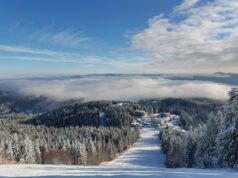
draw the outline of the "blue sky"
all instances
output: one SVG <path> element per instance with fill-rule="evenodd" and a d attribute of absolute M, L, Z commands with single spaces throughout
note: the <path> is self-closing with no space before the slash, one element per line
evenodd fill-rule
<path fill-rule="evenodd" d="M 189 73 L 193 72 L 198 73 L 222 71 L 227 72 L 237 71 L 237 47 L 235 42 L 237 31 L 237 0 L 226 1 L 222 0 L 169 0 L 99 0 L 42 0 L 38 1 L 26 0 L 0 0 L 0 74 L 20 73 L 27 74 L 39 74 L 104 73 Z M 227 11 L 222 15 L 223 9 Z"/>

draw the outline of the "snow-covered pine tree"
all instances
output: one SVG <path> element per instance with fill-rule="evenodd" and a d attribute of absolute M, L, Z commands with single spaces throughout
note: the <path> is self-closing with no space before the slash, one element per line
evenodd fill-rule
<path fill-rule="evenodd" d="M 35 143 L 35 149 L 36 159 L 36 163 L 42 163 L 42 158 L 40 149 L 40 145 L 38 140 L 36 140 Z"/>
<path fill-rule="evenodd" d="M 187 167 L 194 167 L 195 165 L 195 154 L 197 146 L 198 138 L 201 133 L 201 128 L 199 127 L 197 129 L 193 129 L 191 127 L 188 133 L 187 131 L 187 134 L 185 138 L 184 153 L 184 165 Z"/>
<path fill-rule="evenodd" d="M 78 144 L 80 145 L 79 149 L 80 153 L 80 163 L 84 165 L 88 164 L 87 163 L 87 157 L 88 157 L 85 145 L 84 141 L 83 143 Z"/>
<path fill-rule="evenodd" d="M 218 134 L 219 126 L 221 122 L 223 115 L 221 111 L 214 112 L 212 112 L 206 125 L 204 126 L 203 131 L 198 140 L 198 143 L 195 155 L 195 164 L 197 167 L 206 168 L 216 167 L 217 163 L 217 154 L 216 150 L 217 144 L 216 139 Z"/>
<path fill-rule="evenodd" d="M 217 140 L 219 144 L 218 151 L 220 153 L 218 158 L 218 162 L 219 166 L 224 167 L 230 167 L 232 168 L 237 167 L 238 161 L 238 90 L 237 88 L 233 88 L 229 93 L 230 99 L 228 105 L 225 110 L 225 114 L 224 112 L 225 117 L 222 123 Z"/>
<path fill-rule="evenodd" d="M 36 155 L 34 146 L 32 142 L 28 136 L 27 135 L 24 141 L 25 145 L 24 143 L 24 152 L 25 150 L 24 157 L 24 161 L 27 163 L 35 163 L 36 161 Z"/>
<path fill-rule="evenodd" d="M 11 141 L 7 141 L 5 145 L 5 153 L 4 158 L 8 160 L 14 160 L 14 155 L 12 147 L 12 141 L 10 140 Z"/>

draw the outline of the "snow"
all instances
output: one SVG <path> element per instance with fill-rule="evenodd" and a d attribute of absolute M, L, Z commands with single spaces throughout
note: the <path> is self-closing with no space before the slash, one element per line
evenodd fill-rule
<path fill-rule="evenodd" d="M 122 106 L 126 104 L 127 104 L 129 103 L 124 103 L 120 102 L 120 103 L 113 104 L 112 106 Z"/>
<path fill-rule="evenodd" d="M 233 170 L 217 169 L 190 169 L 186 168 L 180 169 L 170 169 L 164 167 L 164 160 L 165 158 L 161 150 L 161 149 L 157 134 L 159 133 L 159 128 L 142 128 L 141 131 L 140 139 L 129 149 L 119 156 L 114 160 L 110 162 L 104 163 L 98 166 L 84 166 L 50 165 L 26 165 L 22 164 L 18 165 L 0 165 L 0 178 L 5 177 L 19 177 L 50 178 L 54 178 L 58 177 L 63 178 L 74 178 L 78 177 L 83 178 L 87 178 L 91 177 L 98 178 L 106 178 L 110 177 L 119 178 L 134 178 L 138 177 L 143 178 L 192 178 L 238 178 L 238 172 Z"/>
<path fill-rule="evenodd" d="M 104 112 L 100 112 L 99 115 L 99 123 L 100 127 L 104 126 L 105 124 L 105 113 Z"/>
<path fill-rule="evenodd" d="M 155 168 L 160 167 L 164 167 L 165 156 L 164 155 L 161 150 L 161 148 L 159 144 L 159 139 L 158 137 L 159 129 L 151 128 L 143 128 L 141 131 L 140 138 L 138 142 L 133 145 L 134 146 L 117 158 L 107 164 L 107 165 L 119 167 L 141 167 L 145 168 L 146 167 L 153 167 Z M 159 159 L 155 159 L 155 157 L 157 158 Z"/>
<path fill-rule="evenodd" d="M 145 110 L 140 110 L 138 109 L 134 112 L 140 113 L 144 115 L 147 115 L 147 112 L 143 111 Z"/>
<path fill-rule="evenodd" d="M 168 113 L 162 113 L 164 112 L 159 113 L 155 113 L 149 114 L 142 110 L 139 110 L 140 112 L 144 114 L 144 116 L 135 118 L 135 119 L 132 124 L 132 126 L 138 125 L 151 126 L 156 128 L 161 127 L 159 128 L 164 128 L 169 126 L 170 127 L 174 130 L 181 132 L 187 132 L 179 126 L 180 120 L 180 116 L 174 114 Z"/>

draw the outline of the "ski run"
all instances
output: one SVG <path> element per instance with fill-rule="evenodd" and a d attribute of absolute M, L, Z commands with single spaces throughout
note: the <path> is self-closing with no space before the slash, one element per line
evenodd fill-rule
<path fill-rule="evenodd" d="M 174 169 L 169 169 L 164 167 L 164 163 L 165 157 L 162 153 L 158 137 L 159 132 L 158 128 L 149 127 L 141 129 L 140 139 L 129 149 L 110 162 L 105 162 L 98 166 L 79 166 L 57 165 L 26 165 L 22 164 L 14 165 L 0 165 L 0 177 L 36 177 L 53 178 L 58 177 L 63 178 L 74 177 L 72 178 L 80 177 L 84 178 L 93 177 L 101 178 L 112 177 L 118 178 L 123 177 L 136 177 L 147 178 L 151 177 L 168 178 L 185 178 L 189 177 L 198 178 L 220 178 L 238 178 L 238 172 L 233 170 L 217 169 L 190 169 L 186 168 Z"/>

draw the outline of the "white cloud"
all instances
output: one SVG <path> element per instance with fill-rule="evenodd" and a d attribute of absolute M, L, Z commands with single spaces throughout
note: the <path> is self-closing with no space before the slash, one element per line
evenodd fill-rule
<path fill-rule="evenodd" d="M 113 76 L 115 77 L 107 76 L 85 76 L 81 78 L 69 79 L 41 80 L 14 80 L 13 82 L 9 81 L 1 86 L 7 86 L 22 94 L 39 96 L 42 95 L 50 97 L 61 100 L 70 99 L 83 98 L 87 100 L 125 100 L 134 101 L 139 99 L 156 98 L 176 97 L 180 98 L 193 97 L 204 97 L 216 99 L 228 99 L 227 93 L 231 87 L 227 85 L 220 84 L 211 82 L 197 81 L 191 81 L 173 80 L 161 78 L 154 78 L 143 76 L 118 76 Z"/>
<path fill-rule="evenodd" d="M 55 51 L 49 50 L 39 49 L 35 49 L 27 47 L 17 46 L 4 45 L 0 44 L 0 51 L 4 51 L 14 53 L 21 53 L 30 54 L 43 55 L 57 57 L 63 57 L 72 56 L 76 56 L 78 57 L 82 55 L 75 53 L 71 53 Z"/>
<path fill-rule="evenodd" d="M 92 68 L 98 67 L 98 65 L 108 65 L 116 67 L 120 67 L 120 69 L 126 68 L 131 70 L 131 68 L 133 68 L 137 66 L 140 66 L 144 64 L 143 62 L 134 64 L 126 61 L 106 58 L 97 57 L 89 56 L 84 57 L 68 56 L 56 58 L 52 57 L 41 57 L 23 56 L 0 56 L 0 60 L 18 60 L 25 61 L 40 62 L 59 63 L 65 63 L 80 64 L 81 67 Z M 105 73 L 105 72 L 106 71 L 102 72 Z"/>
<path fill-rule="evenodd" d="M 182 4 L 181 4 L 174 9 L 175 12 L 181 12 L 190 8 L 197 4 L 199 1 L 202 1 L 200 0 L 183 0 Z"/>
<path fill-rule="evenodd" d="M 130 36 L 131 48 L 139 51 L 139 53 L 129 50 L 125 52 L 121 50 L 113 55 L 108 55 L 111 51 L 115 52 L 117 50 L 108 50 L 103 57 L 99 56 L 82 56 L 79 54 L 47 50 L 36 49 L 14 46 L 0 45 L 0 50 L 12 53 L 24 53 L 25 56 L 20 55 L 14 58 L 21 60 L 26 60 L 52 62 L 64 62 L 85 64 L 92 69 L 91 71 L 99 69 L 98 65 L 104 65 L 108 67 L 102 67 L 101 73 L 106 73 L 114 69 L 108 69 L 112 66 L 118 68 L 117 72 L 136 73 L 211 73 L 219 71 L 228 72 L 238 72 L 238 0 L 211 0 L 207 1 L 201 0 L 183 0 L 181 4 L 175 8 L 168 16 L 159 15 L 149 19 L 147 28 Z M 80 45 L 80 43 L 89 40 L 89 39 L 76 30 L 67 29 L 52 33 L 52 27 L 47 27 L 36 32 L 31 37 L 42 42 L 73 46 Z M 8 59 L 13 59 L 15 55 L 1 56 L 2 61 L 5 57 Z"/>
<path fill-rule="evenodd" d="M 83 34 L 83 32 L 77 31 L 70 29 L 66 29 L 61 31 L 55 32 L 49 32 L 49 28 L 46 32 L 46 30 L 41 30 L 37 31 L 29 37 L 32 39 L 36 39 L 37 41 L 51 44 L 55 44 L 65 46 L 69 46 L 74 47 L 79 45 L 83 43 L 92 39 L 91 37 L 85 37 Z"/>
<path fill-rule="evenodd" d="M 199 5 L 195 5 L 198 1 L 194 0 L 190 1 L 185 0 L 180 6 L 176 7 L 173 16 L 169 18 L 162 15 L 154 17 L 148 21 L 149 27 L 140 32 L 131 36 L 131 48 L 138 50 L 142 50 L 150 54 L 150 56 L 155 60 L 144 67 L 159 72 L 161 68 L 170 71 L 177 71 L 181 72 L 182 70 L 192 72 L 212 72 L 220 70 L 226 71 L 232 68 L 232 72 L 237 72 L 238 68 L 238 15 L 238 0 L 216 0 L 208 2 L 204 2 Z M 183 15 L 180 14 L 179 10 L 183 10 Z"/>
<path fill-rule="evenodd" d="M 0 60 L 16 60 L 27 61 L 40 62 L 67 63 L 71 63 L 80 64 L 81 67 L 90 68 L 98 72 L 95 68 L 96 68 L 100 65 L 105 67 L 106 66 L 116 67 L 117 68 L 121 71 L 125 70 L 128 74 L 129 73 L 137 70 L 134 70 L 148 63 L 147 62 L 141 58 L 129 58 L 133 60 L 133 61 L 130 60 L 126 57 L 113 57 L 115 58 L 96 56 L 82 56 L 82 55 L 78 53 L 74 53 L 55 51 L 51 50 L 39 49 L 35 49 L 27 47 L 18 46 L 14 46 L 4 45 L 0 44 L 0 51 L 8 52 L 11 54 L 5 55 L 0 55 Z M 105 74 L 105 69 L 101 69 L 104 71 L 98 71 Z"/>

